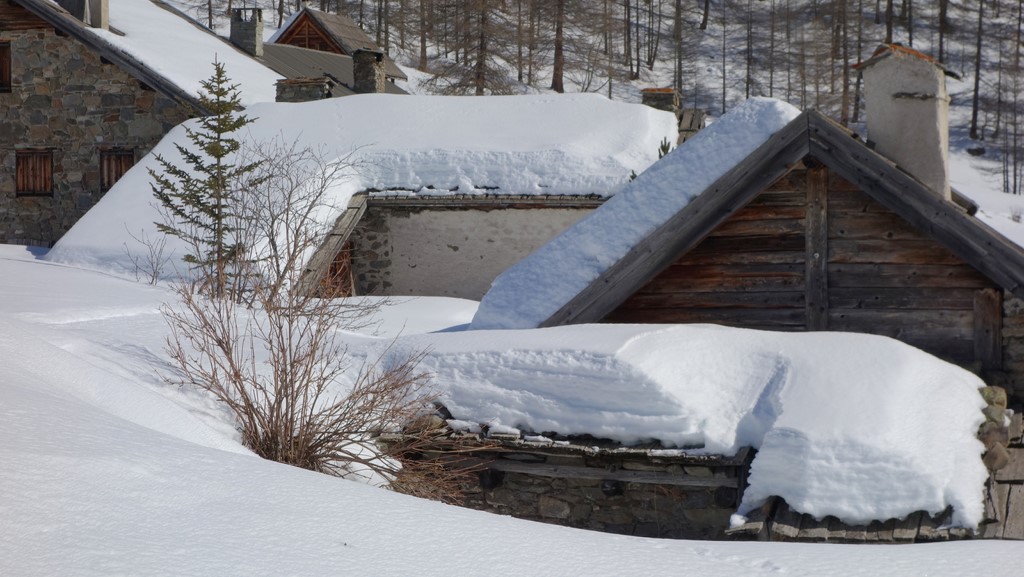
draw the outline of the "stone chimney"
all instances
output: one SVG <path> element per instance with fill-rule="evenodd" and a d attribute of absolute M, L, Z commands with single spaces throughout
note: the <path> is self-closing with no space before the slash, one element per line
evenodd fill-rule
<path fill-rule="evenodd" d="M 263 38 L 264 26 L 261 8 L 239 8 L 232 11 L 229 37 L 232 44 L 254 57 L 262 57 L 264 52 L 263 45 Z"/>
<path fill-rule="evenodd" d="M 680 113 L 680 104 L 681 98 L 679 92 L 672 88 L 647 88 L 641 90 L 642 104 L 661 110 L 672 112 L 678 117 Z"/>
<path fill-rule="evenodd" d="M 324 77 L 317 78 L 305 78 L 283 79 L 276 82 L 276 102 L 306 102 L 330 98 L 331 81 Z"/>
<path fill-rule="evenodd" d="M 356 49 L 353 54 L 353 91 L 357 93 L 384 93 L 386 88 L 385 65 L 383 52 L 369 49 Z"/>
<path fill-rule="evenodd" d="M 946 199 L 950 199 L 949 167 L 948 152 L 949 147 L 948 110 L 950 100 L 946 89 L 944 69 L 933 59 L 912 49 L 893 44 L 886 44 L 879 47 L 871 58 L 855 67 L 863 74 L 869 144 L 873 143 L 876 151 L 894 162 L 902 169 Z"/>
<path fill-rule="evenodd" d="M 77 18 L 86 24 L 94 28 L 109 30 L 109 0 L 57 0 L 58 4 L 73 16 Z"/>

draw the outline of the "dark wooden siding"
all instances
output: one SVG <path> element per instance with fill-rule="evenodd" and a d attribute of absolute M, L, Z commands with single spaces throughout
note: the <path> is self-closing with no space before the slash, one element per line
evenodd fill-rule
<path fill-rule="evenodd" d="M 709 322 L 741 327 L 786 330 L 830 330 L 874 333 L 893 337 L 965 366 L 996 369 L 1001 365 L 1001 292 L 993 282 L 866 194 L 822 167 L 794 170 L 767 189 L 630 298 L 605 319 L 609 322 Z"/>
<path fill-rule="evenodd" d="M 804 330 L 806 326 L 805 303 L 805 233 L 806 175 L 800 172 L 787 175 L 718 227 L 694 249 L 679 259 L 624 303 L 605 320 L 612 322 L 710 322 L 742 327 L 784 330 Z"/>
<path fill-rule="evenodd" d="M 7 0 L 0 0 L 0 32 L 8 31 L 50 28 L 50 25 L 40 19 L 24 8 Z"/>

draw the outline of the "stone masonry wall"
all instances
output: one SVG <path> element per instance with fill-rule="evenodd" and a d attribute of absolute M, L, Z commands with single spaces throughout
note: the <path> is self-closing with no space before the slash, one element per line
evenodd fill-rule
<path fill-rule="evenodd" d="M 982 375 L 988 384 L 1001 386 L 1006 389 L 1010 397 L 1011 405 L 1024 403 L 1024 301 L 1012 295 L 1009 291 L 1005 291 L 1003 302 L 1003 375 Z"/>
<path fill-rule="evenodd" d="M 48 246 L 58 239 L 102 196 L 99 163 L 100 150 L 110 148 L 134 149 L 136 159 L 141 158 L 173 127 L 187 118 L 186 111 L 177 103 L 149 89 L 115 65 L 104 63 L 98 55 L 71 38 L 57 35 L 52 28 L 0 32 L 0 39 L 11 41 L 13 93 L 0 95 L 0 243 L 20 243 Z M 53 171 L 54 193 L 52 197 L 15 197 L 15 151 L 23 148 L 49 148 L 53 150 Z M 138 194 L 151 194 L 147 189 Z"/>
<path fill-rule="evenodd" d="M 469 435 L 458 445 L 461 449 L 476 449 L 473 455 L 484 467 L 479 475 L 479 483 L 464 487 L 462 506 L 536 521 L 619 534 L 664 538 L 725 539 L 729 521 L 741 498 L 752 454 L 746 448 L 734 457 L 690 454 L 682 451 L 647 450 L 634 448 L 583 446 L 564 442 L 516 440 L 498 442 L 489 448 L 470 440 L 477 437 Z M 486 442 L 495 443 L 492 435 Z"/>

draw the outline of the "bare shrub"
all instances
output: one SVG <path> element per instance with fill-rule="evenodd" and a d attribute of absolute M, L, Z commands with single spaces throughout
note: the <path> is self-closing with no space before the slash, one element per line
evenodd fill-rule
<path fill-rule="evenodd" d="M 155 237 L 151 237 L 142 229 L 137 237 L 125 226 L 126 232 L 132 239 L 137 247 L 141 247 L 141 251 L 130 247 L 127 243 L 123 243 L 123 252 L 132 264 L 136 281 L 154 285 L 162 278 L 164 270 L 173 256 L 167 252 L 167 239 L 165 235 L 161 234 Z"/>
<path fill-rule="evenodd" d="M 232 273 L 225 291 L 205 291 L 201 283 L 209 274 L 197 274 L 174 285 L 178 300 L 162 309 L 170 329 L 167 347 L 178 371 L 175 379 L 208 391 L 226 406 L 237 421 L 243 443 L 261 457 L 341 477 L 354 478 L 414 493 L 440 495 L 456 490 L 458 470 L 443 467 L 437 459 L 424 458 L 426 448 L 438 435 L 437 430 L 402 428 L 433 409 L 428 375 L 416 369 L 423 353 L 388 350 L 377 359 L 354 365 L 343 333 L 365 324 L 382 301 L 319 298 L 314 291 L 298 290 L 306 259 L 325 238 L 334 192 L 352 168 L 347 159 L 335 160 L 328 154 L 279 140 L 242 148 L 238 162 L 256 167 L 241 181 L 232 183 L 236 202 L 226 227 L 235 236 L 227 241 L 239 248 L 225 268 Z M 383 447 L 375 441 L 381 433 L 399 434 L 400 441 Z"/>

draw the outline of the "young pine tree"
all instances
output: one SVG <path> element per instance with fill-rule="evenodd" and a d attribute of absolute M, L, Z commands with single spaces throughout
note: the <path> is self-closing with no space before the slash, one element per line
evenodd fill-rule
<path fill-rule="evenodd" d="M 240 99 L 237 84 L 231 84 L 223 64 L 215 61 L 213 75 L 203 82 L 199 97 L 200 107 L 207 113 L 198 118 L 198 126 L 185 128 L 191 146 L 175 145 L 185 164 L 177 166 L 160 155 L 155 156 L 161 171 L 150 169 L 153 193 L 165 210 L 165 222 L 155 224 L 161 232 L 178 237 L 185 241 L 190 251 L 182 259 L 192 267 L 199 285 L 212 296 L 224 297 L 229 286 L 230 265 L 241 249 L 234 236 L 237 204 L 234 186 L 257 168 L 257 163 L 234 164 L 231 159 L 241 146 L 236 131 L 254 121 L 240 112 Z"/>

